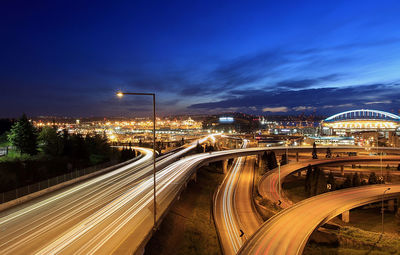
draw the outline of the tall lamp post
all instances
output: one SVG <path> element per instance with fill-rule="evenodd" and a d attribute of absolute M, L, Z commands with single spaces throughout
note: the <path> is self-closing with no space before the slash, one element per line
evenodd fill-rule
<path fill-rule="evenodd" d="M 117 96 L 121 98 L 125 95 L 131 95 L 148 96 L 152 96 L 153 102 L 153 179 L 154 183 L 153 184 L 153 201 L 154 201 L 153 205 L 154 209 L 153 210 L 154 220 L 153 231 L 156 231 L 157 226 L 156 209 L 156 158 L 156 142 L 155 144 L 156 136 L 156 116 L 155 103 L 156 105 L 155 97 L 155 93 L 141 93 L 123 92 L 119 91 L 118 93 L 117 91 Z"/>
<path fill-rule="evenodd" d="M 288 139 L 286 139 L 286 144 L 285 142 L 286 150 L 286 162 L 284 163 L 288 164 L 289 163 L 288 154 Z"/>
<path fill-rule="evenodd" d="M 278 164 L 278 189 L 279 201 L 281 201 L 281 170 L 280 172 L 281 167 L 281 163 L 279 161 Z"/>
<path fill-rule="evenodd" d="M 383 162 L 382 157 L 383 152 L 381 149 L 380 156 L 380 165 L 381 175 L 379 179 L 380 179 L 381 183 L 383 183 L 384 178 L 383 177 L 383 164 L 382 160 Z M 376 141 L 377 149 L 377 153 L 379 153 L 379 129 L 377 129 L 377 143 Z"/>
<path fill-rule="evenodd" d="M 385 193 L 391 189 L 392 188 L 388 188 L 383 192 L 382 197 L 382 206 L 381 210 L 382 216 L 382 236 L 384 233 L 384 199 Z"/>

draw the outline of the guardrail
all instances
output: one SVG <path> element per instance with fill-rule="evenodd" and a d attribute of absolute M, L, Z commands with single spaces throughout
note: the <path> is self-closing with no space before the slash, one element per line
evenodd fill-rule
<path fill-rule="evenodd" d="M 8 146 L 4 147 L 1 147 L 0 150 L 0 156 L 4 156 L 8 155 Z"/>
<path fill-rule="evenodd" d="M 51 187 L 80 177 L 94 173 L 102 169 L 109 168 L 113 166 L 121 166 L 133 162 L 130 160 L 117 164 L 117 161 L 114 160 L 101 164 L 67 173 L 51 178 L 35 183 L 1 193 L 0 194 L 0 204 L 2 204 L 22 197 L 31 194 Z M 137 159 L 137 157 L 133 159 Z"/>

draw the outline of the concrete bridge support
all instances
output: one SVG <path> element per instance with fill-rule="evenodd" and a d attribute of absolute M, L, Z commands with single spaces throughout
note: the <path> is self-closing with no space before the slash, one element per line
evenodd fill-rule
<path fill-rule="evenodd" d="M 400 217 L 400 197 L 396 199 L 397 201 L 397 212 L 396 212 Z"/>
<path fill-rule="evenodd" d="M 346 211 L 341 214 L 341 218 L 343 222 L 348 223 L 350 220 L 350 211 Z"/>
<path fill-rule="evenodd" d="M 300 153 L 296 152 L 296 162 L 299 162 L 299 154 Z"/>
<path fill-rule="evenodd" d="M 344 166 L 342 165 L 340 166 L 341 176 L 344 176 Z"/>
<path fill-rule="evenodd" d="M 257 159 L 257 165 L 260 169 L 262 166 L 262 155 L 260 154 L 258 154 Z"/>
<path fill-rule="evenodd" d="M 228 160 L 226 159 L 224 160 L 222 160 L 223 169 L 223 173 L 226 174 L 228 170 Z"/>
<path fill-rule="evenodd" d="M 395 210 L 395 200 L 389 200 L 388 203 L 388 209 L 390 212 L 394 212 Z"/>

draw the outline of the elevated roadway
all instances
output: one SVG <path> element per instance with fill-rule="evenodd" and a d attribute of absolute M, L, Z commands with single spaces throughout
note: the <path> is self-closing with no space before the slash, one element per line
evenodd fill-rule
<path fill-rule="evenodd" d="M 152 167 L 146 167 L 151 157 L 151 151 L 147 151 L 142 161 L 136 161 L 143 165 L 130 165 L 94 179 L 59 191 L 52 194 L 0 213 L 0 254 L 25 254 L 29 253 L 44 254 L 95 254 L 130 253 L 140 250 L 153 233 L 153 180 L 151 175 Z M 269 147 L 267 148 L 254 148 L 230 150 L 199 154 L 185 157 L 178 161 L 175 160 L 188 151 L 183 150 L 157 163 L 159 170 L 156 177 L 157 185 L 157 220 L 161 221 L 174 201 L 179 195 L 189 180 L 195 176 L 197 167 L 210 162 L 237 157 L 261 154 L 266 150 L 286 150 L 286 147 Z M 311 147 L 305 148 L 295 147 L 288 150 L 305 151 L 311 151 Z M 355 148 L 339 148 L 344 151 Z"/>
<path fill-rule="evenodd" d="M 246 157 L 239 157 L 234 160 L 231 167 L 216 192 L 214 199 L 213 214 L 219 237 L 221 246 L 224 254 L 236 254 L 245 241 L 258 229 L 262 222 L 252 203 L 253 199 L 252 197 L 254 173 L 255 156 L 248 156 Z M 244 140 L 243 147 L 247 146 L 248 140 Z"/>
<path fill-rule="evenodd" d="M 397 199 L 400 195 L 400 184 L 394 185 L 369 185 L 356 188 L 351 188 L 325 193 L 302 201 L 282 211 L 274 216 L 264 223 L 260 229 L 246 242 L 238 254 L 269 254 L 298 255 L 302 253 L 307 242 L 313 231 L 336 216 L 344 212 L 357 207 L 371 203 L 381 201 L 383 193 L 388 187 L 392 189 L 385 194 L 385 199 Z"/>
<path fill-rule="evenodd" d="M 297 162 L 292 162 L 286 165 L 281 166 L 280 177 L 280 183 L 283 183 L 284 179 L 289 175 L 296 172 L 304 170 L 308 165 L 315 166 L 324 166 L 345 164 L 373 162 L 380 162 L 381 157 L 371 156 L 357 156 L 353 157 L 341 157 L 326 159 L 320 159 L 308 160 Z M 282 195 L 280 200 L 279 195 L 279 172 L 277 167 L 264 175 L 260 180 L 258 184 L 258 191 L 261 196 L 274 202 L 277 203 L 281 200 L 281 207 L 286 208 L 292 205 L 292 202 L 286 199 Z M 400 163 L 400 156 L 383 156 L 382 161 L 386 163 Z"/>
<path fill-rule="evenodd" d="M 126 200 L 119 199 L 150 176 L 153 170 L 152 163 L 153 153 L 151 149 L 137 148 L 142 154 L 142 158 L 130 164 L 105 174 L 51 193 L 22 204 L 0 212 L 0 254 L 17 254 L 40 253 L 46 247 L 59 241 L 72 229 L 80 229 L 84 232 L 96 230 L 97 234 L 104 233 L 107 228 L 113 235 L 118 236 L 117 229 L 122 227 L 125 223 L 120 220 L 126 220 L 125 206 L 129 205 Z M 156 163 L 157 169 L 161 169 L 170 164 L 195 147 L 196 142 L 179 151 L 161 158 Z M 61 253 L 69 253 L 70 250 L 61 249 Z M 79 249 L 75 246 L 74 252 L 79 253 Z M 121 239 L 117 238 L 113 239 L 119 243 Z M 97 244 L 100 249 L 102 241 Z M 199 140 L 203 143 L 207 138 Z M 87 246 L 80 243 L 82 248 Z M 116 222 L 120 223 L 117 227 Z"/>

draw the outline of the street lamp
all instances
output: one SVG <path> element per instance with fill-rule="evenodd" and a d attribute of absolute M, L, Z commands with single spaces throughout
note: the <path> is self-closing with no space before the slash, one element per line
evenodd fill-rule
<path fill-rule="evenodd" d="M 380 166 L 381 174 L 380 178 L 379 178 L 382 183 L 383 183 L 384 178 L 383 177 L 383 168 L 382 164 L 383 164 L 382 160 L 383 162 L 382 155 L 383 154 L 381 149 L 380 156 Z M 377 149 L 377 153 L 379 153 L 379 129 L 377 129 L 377 139 L 376 143 Z"/>
<path fill-rule="evenodd" d="M 289 161 L 288 156 L 288 139 L 286 139 L 286 145 L 285 143 L 286 149 L 286 162 L 284 163 L 288 164 Z"/>
<path fill-rule="evenodd" d="M 156 150 L 155 145 L 156 147 L 155 139 L 156 141 L 156 134 L 155 136 L 156 130 L 156 122 L 155 99 L 155 93 L 138 93 L 124 92 L 120 91 L 116 93 L 117 96 L 121 98 L 125 95 L 131 95 L 148 96 L 152 96 L 153 102 L 153 182 L 154 180 L 153 187 L 153 199 L 154 203 L 153 204 L 154 208 L 153 210 L 154 218 L 154 222 L 153 229 L 155 232 L 157 227 L 156 208 L 156 158 Z"/>
<path fill-rule="evenodd" d="M 392 188 L 388 188 L 383 192 L 382 199 L 382 206 L 381 210 L 382 216 L 382 236 L 384 233 L 384 197 L 385 193 L 391 189 Z"/>
<path fill-rule="evenodd" d="M 278 188 L 279 202 L 281 201 L 281 174 L 280 170 L 281 168 L 281 164 L 282 163 L 278 162 Z"/>

